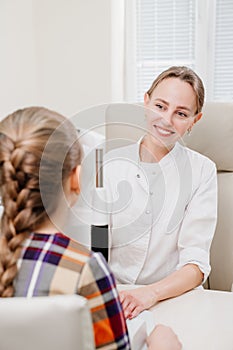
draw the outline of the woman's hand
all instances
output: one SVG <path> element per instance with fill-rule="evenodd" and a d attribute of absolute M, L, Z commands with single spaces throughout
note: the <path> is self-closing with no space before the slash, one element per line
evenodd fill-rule
<path fill-rule="evenodd" d="M 130 290 L 127 290 L 119 292 L 120 297 L 126 320 L 127 318 L 131 319 L 135 317 L 141 312 L 146 309 L 148 309 L 157 302 L 157 299 L 155 294 L 150 286 L 144 286 L 146 287 L 142 287 Z"/>
<path fill-rule="evenodd" d="M 148 349 L 165 350 L 180 350 L 182 349 L 182 345 L 179 340 L 177 336 L 172 330 L 171 328 L 163 325 L 157 325 L 150 335 L 147 339 L 147 341 Z"/>

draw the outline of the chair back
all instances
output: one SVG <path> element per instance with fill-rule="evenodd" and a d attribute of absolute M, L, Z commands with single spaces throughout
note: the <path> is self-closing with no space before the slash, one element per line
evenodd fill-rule
<path fill-rule="evenodd" d="M 90 313 L 85 298 L 77 295 L 60 295 L 58 296 L 44 297 L 22 298 L 18 297 L 12 298 L 0 298 L 0 350 L 50 350 L 54 349 L 59 350 L 94 350 L 93 328 Z"/>
<path fill-rule="evenodd" d="M 215 234 L 211 248 L 210 260 L 211 266 L 211 272 L 209 278 L 209 285 L 211 289 L 230 291 L 233 280 L 233 189 L 233 103 L 215 102 L 207 102 L 203 109 L 203 117 L 193 129 L 190 135 L 184 138 L 185 144 L 189 147 L 205 155 L 214 161 L 217 167 L 218 189 L 218 219 Z"/>

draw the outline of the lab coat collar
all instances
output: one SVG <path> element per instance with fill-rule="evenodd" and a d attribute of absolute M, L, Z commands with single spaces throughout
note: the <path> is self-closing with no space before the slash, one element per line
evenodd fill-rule
<path fill-rule="evenodd" d="M 135 175 L 138 184 L 148 193 L 149 191 L 148 180 L 146 175 L 140 164 L 141 163 L 140 158 L 140 146 L 142 141 L 145 136 L 144 134 L 137 142 L 136 149 L 137 165 L 138 163 L 137 171 Z M 176 166 L 176 159 L 177 155 L 180 151 L 183 146 L 178 142 L 176 142 L 176 143 L 169 153 L 163 157 L 160 161 L 155 164 L 157 164 L 161 167 L 163 172 L 167 170 L 165 169 L 170 166 Z"/>
<path fill-rule="evenodd" d="M 178 142 L 176 142 L 174 146 L 158 163 L 160 166 L 164 166 L 170 163 L 174 162 L 175 158 L 173 157 L 176 157 L 180 150 L 183 146 Z M 140 158 L 140 146 L 144 137 L 147 135 L 145 133 L 142 137 L 141 136 L 137 142 L 137 157 L 138 165 L 139 165 L 141 161 Z"/>

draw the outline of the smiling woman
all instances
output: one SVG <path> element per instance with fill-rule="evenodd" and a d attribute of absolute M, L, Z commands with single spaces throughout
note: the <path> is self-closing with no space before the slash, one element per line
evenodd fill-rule
<path fill-rule="evenodd" d="M 172 67 L 170 70 L 163 72 L 153 83 L 151 87 L 144 96 L 144 104 L 146 108 L 147 123 L 148 133 L 142 142 L 141 146 L 147 148 L 159 160 L 171 150 L 176 142 L 187 132 L 191 132 L 192 127 L 202 116 L 201 110 L 204 100 L 204 88 L 199 78 L 189 69 Z M 194 90 L 195 83 L 191 84 L 191 76 L 197 84 L 197 91 Z M 183 76 L 180 75 L 179 80 L 177 78 L 182 72 Z"/>
<path fill-rule="evenodd" d="M 200 285 L 205 281 L 210 272 L 209 257 L 209 251 L 216 224 L 217 208 L 217 197 L 216 168 L 214 163 L 206 157 L 185 147 L 179 142 L 184 134 L 189 133 L 202 116 L 202 108 L 204 100 L 204 88 L 201 80 L 194 71 L 186 67 L 171 67 L 159 75 L 150 88 L 144 95 L 144 108 L 147 125 L 147 132 L 137 143 L 110 151 L 106 156 L 105 171 L 105 184 L 111 204 L 112 241 L 110 265 L 119 283 L 144 285 L 144 287 L 122 292 L 121 297 L 126 317 L 131 318 L 159 301 L 179 295 Z M 118 192 L 123 181 L 131 191 Z M 125 199 L 126 194 L 131 192 L 131 198 Z M 122 210 L 118 207 L 122 202 Z"/>

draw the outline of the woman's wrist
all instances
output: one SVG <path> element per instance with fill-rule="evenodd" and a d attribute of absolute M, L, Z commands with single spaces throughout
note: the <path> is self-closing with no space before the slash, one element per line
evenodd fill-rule
<path fill-rule="evenodd" d="M 160 302 L 160 297 L 159 288 L 157 287 L 157 283 L 153 283 L 155 284 L 150 284 L 152 285 L 148 286 L 148 289 L 150 289 L 151 301 L 151 305 L 153 305 L 157 303 L 159 300 Z"/>

